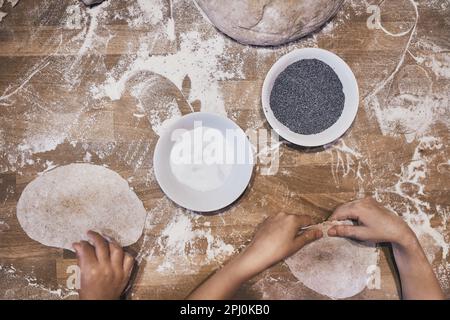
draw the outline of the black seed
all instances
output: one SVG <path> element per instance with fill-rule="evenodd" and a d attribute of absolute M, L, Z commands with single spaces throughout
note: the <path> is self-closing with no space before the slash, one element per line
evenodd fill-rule
<path fill-rule="evenodd" d="M 342 113 L 345 101 L 345 97 L 342 84 L 337 75 L 331 67 L 322 61 L 315 59 L 305 59 L 292 64 L 285 69 L 276 79 L 270 97 L 270 106 L 276 118 L 293 132 L 305 135 L 310 135 L 322 132 L 330 127 L 338 120 Z"/>

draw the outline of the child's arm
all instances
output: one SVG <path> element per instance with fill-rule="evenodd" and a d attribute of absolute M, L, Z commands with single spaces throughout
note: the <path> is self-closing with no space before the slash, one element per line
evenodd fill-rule
<path fill-rule="evenodd" d="M 119 299 L 125 288 L 129 280 L 134 263 L 134 258 L 130 255 L 124 252 L 122 248 L 115 242 L 105 240 L 102 236 L 95 232 L 89 230 L 88 235 L 93 245 L 85 241 L 81 241 L 72 245 L 76 252 L 80 269 L 81 277 L 79 292 L 79 298 L 83 300 L 108 300 Z"/>
<path fill-rule="evenodd" d="M 209 299 L 227 299 L 231 298 L 241 285 L 244 282 L 271 266 L 294 253 L 307 244 L 321 237 L 323 233 L 319 230 L 308 230 L 303 232 L 299 235 L 300 228 L 310 225 L 312 221 L 310 217 L 293 215 L 283 213 L 279 213 L 277 216 L 267 219 L 259 228 L 252 241 L 247 248 L 209 278 L 195 290 L 191 293 L 188 299 L 198 300 Z"/>
<path fill-rule="evenodd" d="M 438 281 L 424 252 L 414 233 L 405 222 L 401 218 L 380 205 L 373 198 L 366 198 L 366 199 L 345 204 L 339 207 L 330 218 L 332 220 L 343 220 L 350 219 L 358 222 L 358 226 L 341 225 L 335 226 L 329 229 L 328 234 L 331 236 L 337 236 L 353 238 L 358 240 L 376 242 L 391 242 L 402 285 L 402 294 L 404 299 L 444 299 L 444 295 Z"/>

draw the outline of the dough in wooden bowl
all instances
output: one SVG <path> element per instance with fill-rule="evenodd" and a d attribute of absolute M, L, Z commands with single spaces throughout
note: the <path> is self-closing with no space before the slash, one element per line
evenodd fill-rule
<path fill-rule="evenodd" d="M 62 166 L 45 173 L 28 184 L 22 193 L 17 206 L 17 217 L 20 224 L 29 237 L 45 245 L 73 250 L 72 243 L 87 239 L 86 232 L 91 229 L 114 239 L 123 246 L 131 245 L 139 239 L 142 233 L 146 217 L 146 211 L 142 203 L 123 178 L 115 172 L 102 166 L 81 163 Z"/>
<path fill-rule="evenodd" d="M 198 5 L 203 11 L 212 23 L 221 31 L 232 38 L 244 44 L 259 45 L 259 46 L 278 45 L 292 41 L 311 33 L 319 28 L 332 17 L 337 13 L 344 0 L 231 0 L 227 1 L 207 0 L 195 0 Z"/>
<path fill-rule="evenodd" d="M 357 294 L 365 289 L 370 278 L 372 268 L 377 266 L 378 258 L 378 252 L 374 245 L 367 243 L 361 243 L 348 239 L 336 237 L 330 237 L 327 235 L 328 229 L 336 222 L 326 222 L 320 225 L 324 236 L 320 239 L 306 246 L 285 261 L 294 276 L 299 280 L 307 287 L 321 294 L 334 299 L 341 299 L 351 297 Z M 346 220 L 345 224 L 352 224 Z"/>

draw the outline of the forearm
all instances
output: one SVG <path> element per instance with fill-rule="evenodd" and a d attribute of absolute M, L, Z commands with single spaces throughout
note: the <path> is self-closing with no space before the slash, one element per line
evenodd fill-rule
<path fill-rule="evenodd" d="M 402 293 L 403 299 L 415 299 L 419 300 L 426 299 L 445 299 L 442 290 L 430 264 L 420 244 L 415 235 L 411 234 L 410 236 L 406 237 L 400 242 L 392 244 L 395 259 L 400 275 L 402 287 Z"/>
<path fill-rule="evenodd" d="M 251 278 L 253 274 L 242 267 L 245 257 L 241 253 L 230 261 L 229 263 L 215 273 L 191 293 L 187 298 L 189 300 L 220 300 L 232 298 L 236 292 L 244 282 Z"/>
<path fill-rule="evenodd" d="M 322 236 L 322 232 L 318 230 L 308 230 L 298 236 L 299 229 L 310 225 L 312 220 L 309 216 L 303 216 L 289 215 L 281 212 L 274 217 L 266 219 L 259 227 L 251 243 L 239 254 L 221 269 L 214 274 L 189 295 L 186 299 L 228 299 L 232 298 L 243 283 L 306 245 Z"/>

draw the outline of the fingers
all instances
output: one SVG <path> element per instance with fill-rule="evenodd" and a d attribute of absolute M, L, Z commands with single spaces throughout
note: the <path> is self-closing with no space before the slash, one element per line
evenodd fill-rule
<path fill-rule="evenodd" d="M 133 268 L 135 261 L 133 257 L 130 254 L 126 253 L 125 253 L 123 261 L 123 267 L 125 274 L 129 276 Z"/>
<path fill-rule="evenodd" d="M 109 242 L 109 249 L 111 262 L 114 268 L 118 269 L 122 269 L 123 268 L 124 258 L 124 252 L 122 248 L 119 244 L 114 241 L 110 241 L 112 242 Z"/>
<path fill-rule="evenodd" d="M 322 237 L 323 235 L 322 231 L 318 229 L 312 229 L 306 231 L 294 239 L 294 245 L 295 251 L 297 251 L 306 245 Z"/>
<path fill-rule="evenodd" d="M 311 225 L 313 222 L 312 218 L 310 216 L 306 215 L 292 215 L 296 217 L 296 223 L 299 228 L 301 227 L 305 227 Z"/>
<path fill-rule="evenodd" d="M 81 268 L 85 265 L 87 265 L 92 264 L 97 262 L 97 260 L 94 248 L 88 242 L 84 241 L 80 241 L 79 243 L 75 243 L 72 245 L 74 249 L 76 252 L 78 259 L 78 264 Z"/>
<path fill-rule="evenodd" d="M 362 211 L 358 210 L 355 210 L 355 206 L 356 204 L 355 202 L 351 202 L 340 206 L 336 209 L 330 217 L 329 220 L 360 220 Z"/>
<path fill-rule="evenodd" d="M 287 214 L 283 212 L 279 212 L 276 218 L 281 219 L 290 219 L 297 228 L 303 227 L 311 225 L 313 221 L 311 217 L 307 215 Z"/>
<path fill-rule="evenodd" d="M 368 239 L 368 232 L 366 227 L 349 225 L 338 225 L 331 227 L 328 231 L 328 235 L 332 237 L 342 237 L 355 239 L 364 241 Z"/>
<path fill-rule="evenodd" d="M 103 262 L 109 261 L 110 256 L 109 247 L 107 240 L 104 238 L 98 233 L 90 230 L 87 234 L 90 240 L 92 241 L 95 248 L 95 251 L 98 261 Z"/>

